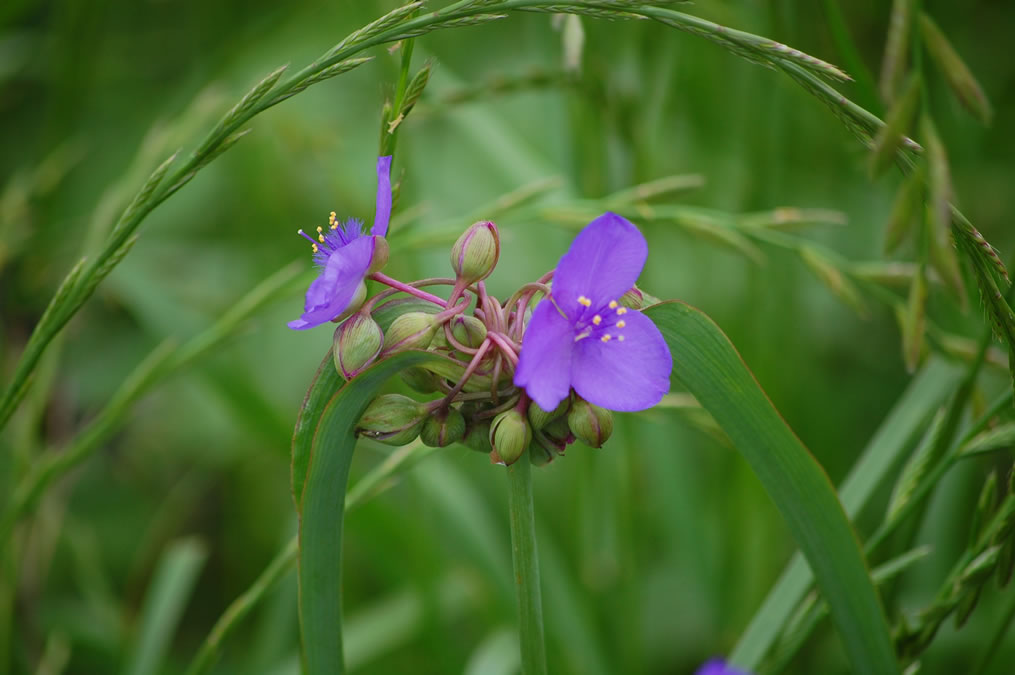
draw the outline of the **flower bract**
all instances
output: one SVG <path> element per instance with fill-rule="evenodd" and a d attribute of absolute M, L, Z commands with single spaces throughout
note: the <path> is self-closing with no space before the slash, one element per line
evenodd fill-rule
<path fill-rule="evenodd" d="M 618 303 L 624 293 L 633 287 L 644 265 L 648 250 L 646 239 L 634 225 L 619 215 L 608 212 L 597 218 L 584 228 L 561 259 L 554 274 L 551 294 L 537 305 L 526 328 L 514 380 L 543 410 L 552 410 L 574 389 L 582 398 L 603 408 L 618 411 L 642 410 L 657 404 L 668 390 L 672 359 L 661 332 L 648 317 Z"/>
<path fill-rule="evenodd" d="M 340 316 L 349 306 L 375 261 L 380 257 L 386 257 L 386 243 L 383 239 L 387 232 L 392 204 L 390 177 L 391 156 L 378 158 L 376 167 L 378 182 L 374 223 L 369 233 L 365 233 L 361 222 L 352 218 L 340 224 L 334 212 L 330 215 L 328 228 L 318 227 L 316 240 L 301 229 L 298 233 L 311 242 L 314 254 L 314 261 L 321 269 L 320 275 L 309 287 L 306 293 L 304 311 L 300 318 L 289 322 L 289 328 L 300 330 L 311 328 L 328 322 Z"/>

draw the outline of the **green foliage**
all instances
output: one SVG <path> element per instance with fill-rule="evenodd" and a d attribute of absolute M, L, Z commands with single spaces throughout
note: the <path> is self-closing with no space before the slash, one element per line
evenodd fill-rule
<path fill-rule="evenodd" d="M 1013 442 L 1008 355 L 1015 337 L 1002 251 L 1011 251 L 1011 102 L 1001 94 L 1014 69 L 1005 49 L 1015 10 L 981 3 L 957 7 L 896 0 L 891 12 L 848 3 L 702 4 L 608 0 L 470 0 L 452 3 L 350 3 L 314 8 L 228 2 L 181 10 L 175 3 L 42 4 L 20 0 L 0 14 L 0 367 L 0 671 L 37 672 L 298 672 L 300 652 L 291 488 L 300 509 L 318 419 L 342 383 L 328 357 L 287 447 L 302 395 L 332 336 L 327 328 L 295 335 L 283 325 L 299 313 L 309 260 L 292 233 L 335 208 L 369 221 L 373 200 L 367 167 L 378 152 L 378 127 L 397 159 L 391 269 L 400 278 L 447 274 L 447 249 L 471 222 L 496 219 L 504 239 L 501 266 L 487 284 L 499 298 L 553 266 L 574 230 L 605 209 L 617 210 L 642 227 L 651 245 L 642 291 L 698 305 L 729 334 L 782 416 L 840 488 L 839 498 L 867 553 L 899 650 L 931 675 L 974 664 L 980 675 L 1002 675 L 1015 656 L 1012 591 L 983 584 L 1012 574 L 1015 546 L 998 515 L 1010 506 L 1010 486 L 981 490 L 988 475 L 1007 476 Z M 730 435 L 713 406 L 676 390 L 661 409 L 619 416 L 602 450 L 574 447 L 532 476 L 549 673 L 690 672 L 706 657 L 723 653 L 759 672 L 849 672 L 842 648 L 865 635 L 843 608 L 843 588 L 821 572 L 818 593 L 795 536 L 752 471 L 729 447 Z M 509 672 L 519 667 L 505 479 L 484 455 L 458 446 L 386 448 L 365 440 L 346 469 L 353 478 L 345 509 L 382 495 L 348 517 L 344 530 L 347 666 L 356 672 Z M 433 307 L 399 299 L 379 304 L 373 316 L 385 330 L 401 314 Z M 340 475 L 314 492 L 335 509 Z M 573 13 L 562 34 L 548 12 Z M 431 367 L 451 377 L 461 366 L 442 360 Z M 878 92 L 864 69 L 881 61 Z M 872 163 L 886 171 L 874 184 L 865 174 Z M 980 341 L 987 322 L 1002 344 Z M 382 391 L 408 393 L 396 377 Z M 926 431 L 943 404 L 937 435 Z M 333 530 L 313 542 L 335 545 Z"/>

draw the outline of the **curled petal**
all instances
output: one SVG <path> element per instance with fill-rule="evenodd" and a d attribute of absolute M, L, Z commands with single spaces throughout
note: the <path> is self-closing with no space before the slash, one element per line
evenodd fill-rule
<path fill-rule="evenodd" d="M 363 280 L 371 263 L 375 246 L 375 239 L 370 235 L 355 240 L 332 253 L 328 259 L 318 279 L 311 283 L 306 294 L 304 313 L 299 319 L 289 322 L 287 327 L 298 330 L 308 329 L 332 320 L 343 312 L 352 300 L 359 285 Z"/>
<path fill-rule="evenodd" d="M 574 350 L 574 327 L 549 300 L 544 299 L 536 306 L 525 332 L 522 348 L 514 378 L 514 385 L 524 388 L 529 397 L 545 410 L 553 410 L 569 394 L 572 354 Z"/>
<path fill-rule="evenodd" d="M 576 342 L 571 363 L 571 383 L 578 395 L 596 405 L 613 411 L 635 411 L 647 409 L 658 403 L 669 390 L 669 379 L 672 368 L 672 358 L 663 336 L 653 322 L 639 311 L 625 314 L 625 327 L 605 340 L 607 336 L 586 338 Z"/>
<path fill-rule="evenodd" d="M 378 184 L 377 188 L 375 216 L 371 234 L 384 237 L 387 233 L 392 206 L 392 195 L 390 179 L 390 168 L 392 160 L 392 156 L 384 156 L 377 159 L 377 174 Z"/>
<path fill-rule="evenodd" d="M 559 263 L 553 279 L 553 296 L 564 311 L 573 319 L 583 311 L 577 300 L 581 296 L 588 298 L 593 309 L 602 307 L 612 300 L 617 300 L 629 289 L 634 286 L 647 258 L 647 242 L 636 226 L 615 213 L 607 212 L 595 219 L 581 231 Z"/>

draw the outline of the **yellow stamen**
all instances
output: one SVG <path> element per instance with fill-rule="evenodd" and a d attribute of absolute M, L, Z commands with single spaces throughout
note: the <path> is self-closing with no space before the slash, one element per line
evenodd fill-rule
<path fill-rule="evenodd" d="M 610 341 L 612 338 L 611 334 L 606 334 L 602 336 L 601 341 L 605 343 Z"/>
<path fill-rule="evenodd" d="M 312 244 L 312 249 L 314 253 L 317 253 L 319 250 L 318 245 L 316 244 Z"/>
<path fill-rule="evenodd" d="M 628 309 L 625 307 L 621 307 L 616 310 L 617 315 L 623 315 L 627 313 Z"/>
<path fill-rule="evenodd" d="M 593 317 L 592 322 L 593 324 L 598 326 L 601 322 L 602 320 L 601 316 L 597 314 Z"/>
<path fill-rule="evenodd" d="M 616 326 L 619 328 L 623 328 L 626 326 L 626 322 L 623 320 L 621 320 L 617 322 Z"/>
<path fill-rule="evenodd" d="M 323 235 L 319 235 L 318 240 L 322 243 L 326 242 L 325 241 L 325 239 Z"/>
<path fill-rule="evenodd" d="M 582 305 L 586 307 L 590 307 L 591 303 L 590 299 L 583 295 L 578 298 L 577 302 Z"/>
<path fill-rule="evenodd" d="M 618 305 L 617 301 L 615 300 L 611 300 L 607 306 L 611 309 L 616 309 Z"/>
<path fill-rule="evenodd" d="M 318 226 L 316 229 L 316 230 L 319 234 L 322 233 L 323 229 L 322 227 Z"/>
<path fill-rule="evenodd" d="M 335 230 L 338 228 L 338 223 L 337 221 L 333 221 L 331 225 L 330 229 Z"/>

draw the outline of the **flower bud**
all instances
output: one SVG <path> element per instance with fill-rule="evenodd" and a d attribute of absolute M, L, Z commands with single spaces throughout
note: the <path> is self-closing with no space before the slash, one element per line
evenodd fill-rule
<path fill-rule="evenodd" d="M 528 447 L 532 437 L 531 428 L 518 410 L 511 409 L 496 416 L 491 424 L 490 433 L 490 442 L 493 450 L 490 454 L 492 462 L 509 465 L 518 460 Z"/>
<path fill-rule="evenodd" d="M 468 428 L 461 442 L 471 449 L 479 452 L 488 453 L 492 453 L 492 447 L 490 439 L 490 432 L 491 424 L 487 421 L 474 421 L 468 425 Z"/>
<path fill-rule="evenodd" d="M 388 354 L 409 349 L 426 349 L 433 337 L 438 325 L 433 315 L 425 312 L 409 312 L 398 317 L 392 322 L 384 336 L 384 344 L 383 353 Z"/>
<path fill-rule="evenodd" d="M 386 266 L 389 256 L 389 246 L 385 238 L 380 236 L 374 236 L 374 250 L 367 273 L 369 275 L 382 270 Z"/>
<path fill-rule="evenodd" d="M 644 294 L 636 285 L 623 294 L 619 299 L 619 304 L 625 307 L 636 310 L 641 309 L 644 305 Z"/>
<path fill-rule="evenodd" d="M 465 346 L 476 349 L 481 345 L 486 338 L 487 334 L 487 329 L 485 324 L 478 318 L 471 316 L 459 316 L 454 317 L 451 321 L 451 328 L 453 336 L 458 342 Z"/>
<path fill-rule="evenodd" d="M 544 428 L 548 423 L 565 415 L 570 405 L 570 398 L 566 396 L 553 411 L 548 412 L 544 410 L 534 401 L 530 402 L 528 410 L 528 418 L 531 425 L 534 430 L 539 430 Z"/>
<path fill-rule="evenodd" d="M 407 444 L 418 436 L 428 412 L 426 406 L 408 397 L 397 394 L 383 394 L 370 403 L 357 424 L 356 431 L 361 435 L 386 444 L 398 446 Z"/>
<path fill-rule="evenodd" d="M 336 367 L 339 373 L 347 380 L 351 379 L 374 361 L 379 353 L 383 342 L 383 332 L 370 315 L 358 312 L 341 324 L 335 331 L 333 342 L 333 354 Z"/>
<path fill-rule="evenodd" d="M 486 278 L 491 274 L 498 261 L 500 248 L 499 235 L 496 225 L 489 221 L 480 221 L 470 226 L 458 239 L 452 248 L 451 263 L 459 282 L 468 285 Z"/>
<path fill-rule="evenodd" d="M 365 300 L 367 295 L 367 289 L 364 282 L 360 282 L 350 302 L 343 312 L 331 321 L 338 323 L 343 321 L 347 318 L 358 312 Z"/>
<path fill-rule="evenodd" d="M 422 393 L 431 393 L 436 392 L 439 388 L 439 377 L 435 374 L 420 367 L 412 367 L 400 372 L 400 378 L 411 388 L 416 391 Z"/>
<path fill-rule="evenodd" d="M 461 413 L 452 407 L 444 410 L 438 410 L 424 421 L 420 434 L 421 441 L 426 445 L 432 447 L 445 447 L 462 439 L 465 432 L 465 420 Z"/>
<path fill-rule="evenodd" d="M 600 448 L 612 434 L 613 427 L 612 412 L 590 403 L 576 396 L 567 417 L 568 426 L 576 438 L 591 447 Z"/>

